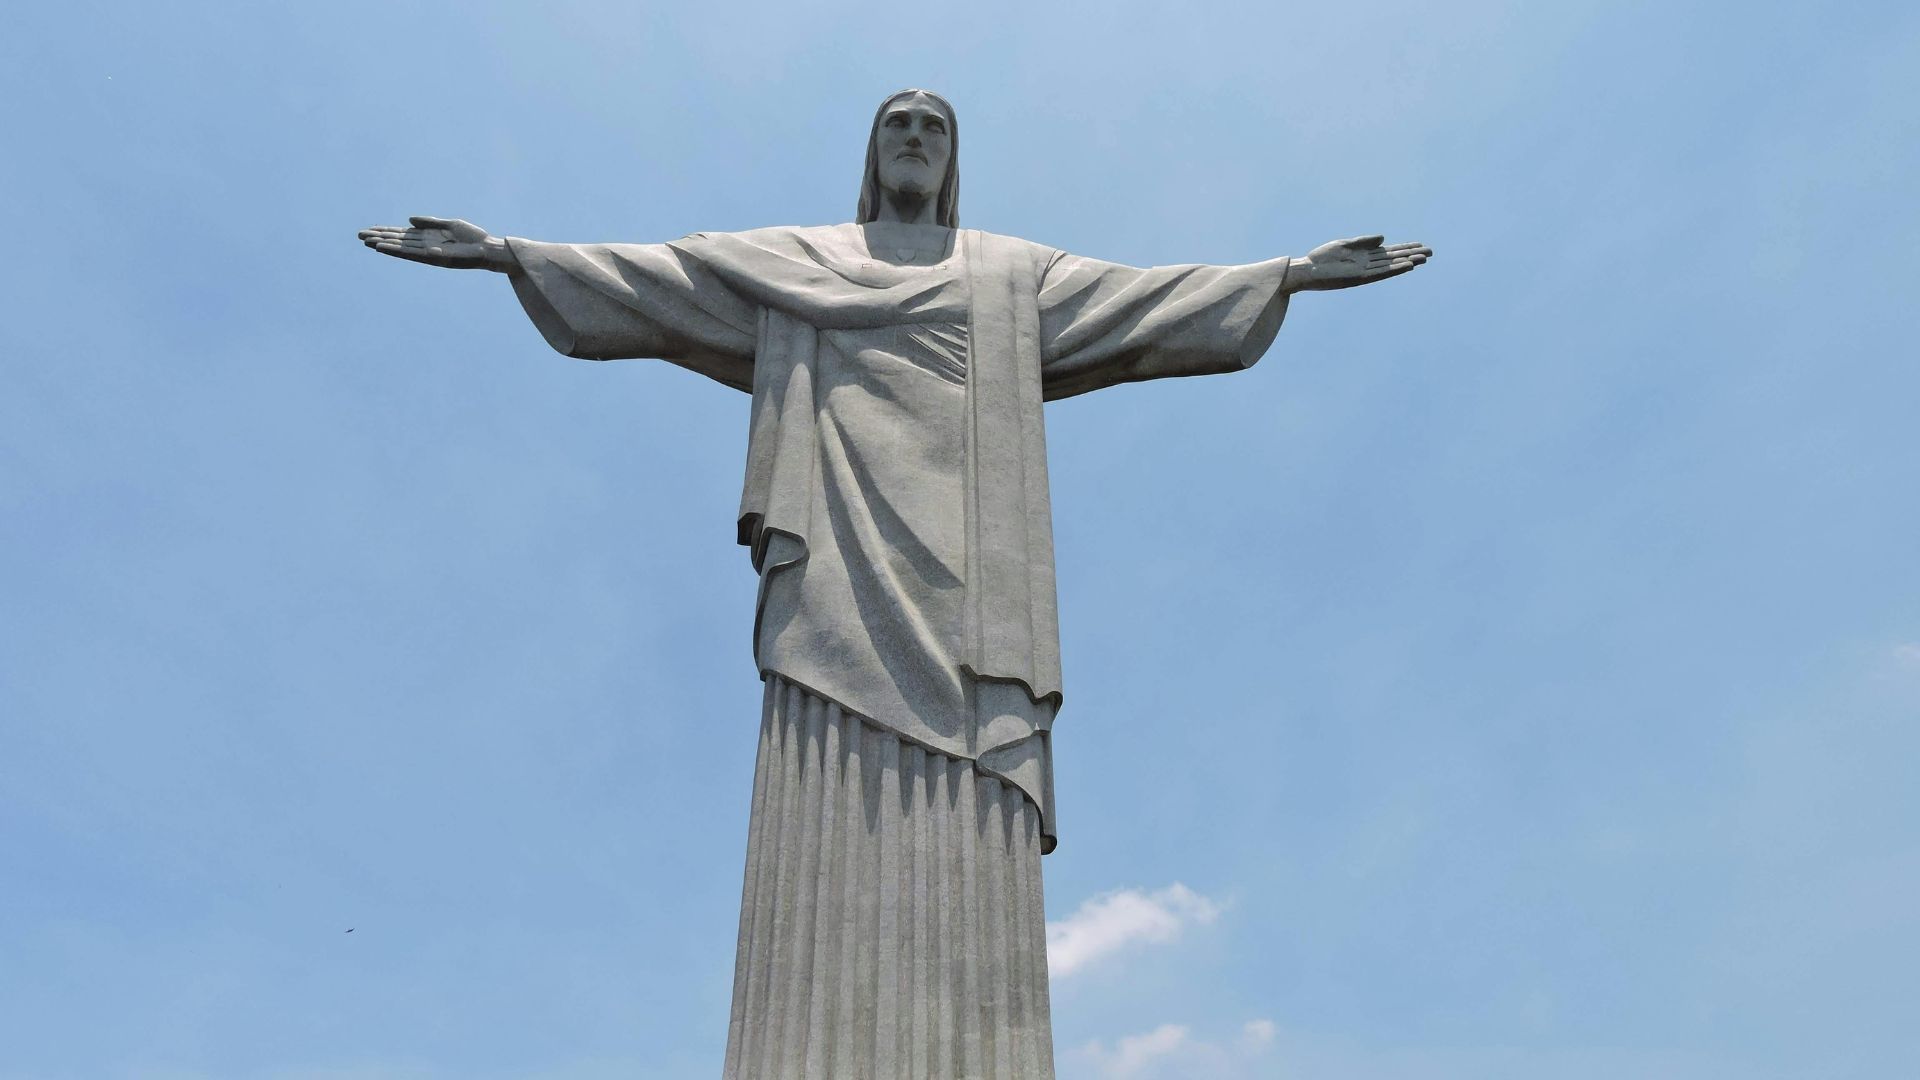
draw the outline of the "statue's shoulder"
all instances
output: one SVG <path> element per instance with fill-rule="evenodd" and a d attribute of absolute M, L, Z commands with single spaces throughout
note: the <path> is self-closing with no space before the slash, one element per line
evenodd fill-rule
<path fill-rule="evenodd" d="M 963 229 L 959 232 L 977 237 L 977 242 L 1007 250 L 1015 250 L 1027 252 L 1053 252 L 1053 248 L 1023 238 L 976 229 Z"/>
<path fill-rule="evenodd" d="M 961 234 L 972 237 L 972 247 L 982 256 L 1000 265 L 1029 264 L 1036 275 L 1044 275 L 1046 269 L 1063 253 L 1056 248 L 1022 238 L 980 230 L 962 229 Z"/>
<path fill-rule="evenodd" d="M 772 250 L 798 250 L 807 247 L 844 240 L 851 235 L 857 234 L 858 225 L 822 225 L 818 226 L 770 226 L 731 232 L 700 232 L 689 235 L 683 242 L 694 243 L 741 243 Z"/>

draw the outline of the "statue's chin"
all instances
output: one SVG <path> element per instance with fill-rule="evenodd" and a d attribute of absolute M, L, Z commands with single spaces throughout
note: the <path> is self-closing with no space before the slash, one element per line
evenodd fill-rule
<path fill-rule="evenodd" d="M 888 193 L 896 197 L 911 200 L 923 200 L 931 197 L 934 193 L 934 186 L 924 169 L 908 167 L 888 170 L 888 175 L 882 176 L 883 185 Z"/>

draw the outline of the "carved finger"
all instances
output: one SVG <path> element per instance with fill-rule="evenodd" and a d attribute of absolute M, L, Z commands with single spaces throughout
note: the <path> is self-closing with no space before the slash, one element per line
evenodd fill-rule
<path fill-rule="evenodd" d="M 451 225 L 451 220 L 422 215 L 424 216 L 411 216 L 409 220 L 413 226 L 424 228 L 445 228 Z"/>
<path fill-rule="evenodd" d="M 451 266 L 455 263 L 447 257 L 441 249 L 429 247 L 419 248 L 409 248 L 397 247 L 379 249 L 387 253 L 406 260 L 436 266 Z"/>
<path fill-rule="evenodd" d="M 1431 254 L 1430 249 L 1418 242 L 1407 242 L 1385 246 L 1382 250 L 1393 253 L 1418 251 L 1424 254 Z"/>
<path fill-rule="evenodd" d="M 1351 239 L 1345 242 L 1350 246 L 1365 249 L 1378 248 L 1384 241 L 1384 236 L 1376 234 Z"/>

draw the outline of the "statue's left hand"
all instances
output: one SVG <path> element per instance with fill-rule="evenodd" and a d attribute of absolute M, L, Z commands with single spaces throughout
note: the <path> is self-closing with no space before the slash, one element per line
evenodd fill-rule
<path fill-rule="evenodd" d="M 1367 284 L 1406 273 L 1425 263 L 1434 253 L 1428 246 L 1413 242 L 1384 245 L 1384 236 L 1374 235 L 1330 242 L 1313 249 L 1304 259 L 1295 258 L 1290 271 L 1303 275 L 1294 289 L 1323 290 L 1340 289 Z"/>

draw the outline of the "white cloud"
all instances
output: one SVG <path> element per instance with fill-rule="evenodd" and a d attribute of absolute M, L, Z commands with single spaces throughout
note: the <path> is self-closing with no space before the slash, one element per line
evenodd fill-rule
<path fill-rule="evenodd" d="M 1252 1020 L 1242 1027 L 1240 1037 L 1231 1047 L 1194 1038 L 1189 1027 L 1169 1023 L 1144 1034 L 1122 1037 L 1110 1048 L 1096 1040 L 1080 1048 L 1076 1055 L 1100 1080 L 1190 1080 L 1197 1077 L 1225 1080 L 1251 1076 L 1256 1061 L 1267 1052 L 1277 1031 L 1271 1020 Z"/>
<path fill-rule="evenodd" d="M 1108 1053 L 1097 1043 L 1089 1045 L 1090 1055 L 1101 1061 L 1103 1075 L 1114 1078 L 1136 1077 L 1148 1068 L 1182 1048 L 1189 1041 L 1190 1031 L 1186 1026 L 1167 1024 L 1145 1034 L 1125 1037 L 1119 1040 L 1114 1051 Z"/>
<path fill-rule="evenodd" d="M 1220 914 L 1221 906 L 1178 883 L 1151 893 L 1136 889 L 1121 890 L 1090 899 L 1066 919 L 1046 925 L 1050 974 L 1057 979 L 1074 973 L 1099 958 L 1141 943 L 1162 944 L 1177 941 L 1187 926 L 1208 924 Z"/>

